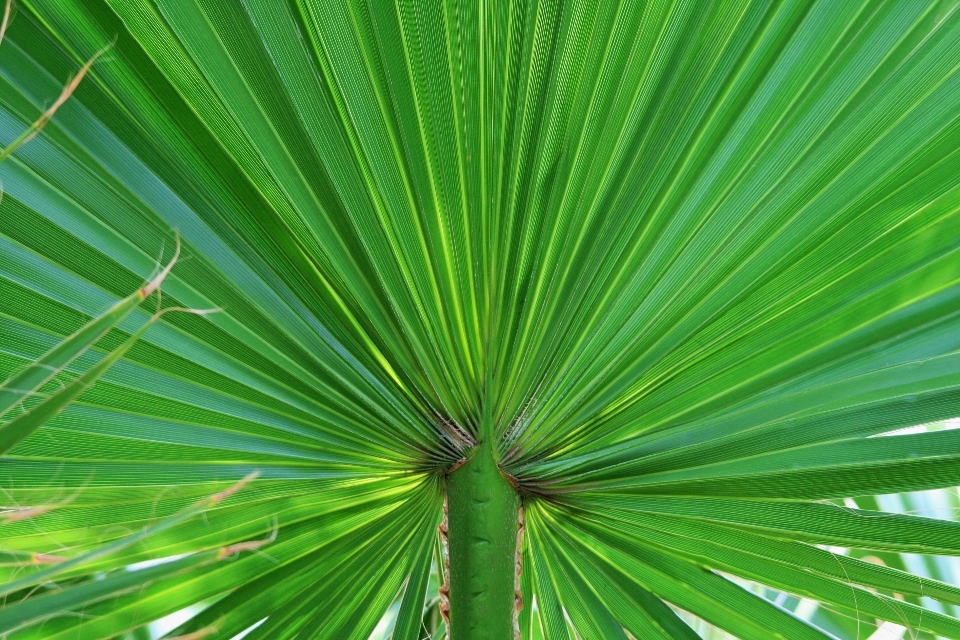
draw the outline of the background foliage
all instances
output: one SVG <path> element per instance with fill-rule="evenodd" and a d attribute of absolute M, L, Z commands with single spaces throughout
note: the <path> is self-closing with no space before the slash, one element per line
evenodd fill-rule
<path fill-rule="evenodd" d="M 229 638 L 259 623 L 247 638 L 368 637 L 392 605 L 399 621 L 394 637 L 417 638 L 422 611 L 435 597 L 443 471 L 464 455 L 484 419 L 495 425 L 504 467 L 522 486 L 527 517 L 522 584 L 526 605 L 519 619 L 524 638 L 697 638 L 692 615 L 741 639 L 867 638 L 884 619 L 908 628 L 911 636 L 960 638 L 960 588 L 935 579 L 936 556 L 960 555 L 960 524 L 877 495 L 952 486 L 960 482 L 960 430 L 875 435 L 960 416 L 960 74 L 960 15 L 954 2 L 522 2 L 191 0 L 21 1 L 0 48 L 0 143 L 11 146 L 54 103 L 57 116 L 0 165 L 0 374 L 7 379 L 144 286 L 182 238 L 182 257 L 157 292 L 2 418 L 5 427 L 111 356 L 119 359 L 77 401 L 16 445 L 0 463 L 6 513 L 1 532 L 7 585 L 35 585 L 6 591 L 0 626 L 12 638 L 141 637 L 151 621 L 194 607 L 172 636 Z M 109 45 L 67 101 L 57 104 L 66 79 Z M 50 557 L 85 558 L 50 578 Z M 814 624 L 793 613 L 801 602 L 819 602 Z M 219 312 L 155 316 L 153 305 Z"/>

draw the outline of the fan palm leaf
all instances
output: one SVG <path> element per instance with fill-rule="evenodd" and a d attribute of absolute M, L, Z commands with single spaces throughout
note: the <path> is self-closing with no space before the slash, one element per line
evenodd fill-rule
<path fill-rule="evenodd" d="M 0 529 L 1 551 L 13 559 L 42 554 L 84 559 L 57 585 L 29 566 L 9 569 L 8 583 L 25 571 L 43 592 L 14 592 L 0 616 L 12 638 L 142 637 L 147 624 L 187 610 L 169 637 L 368 638 L 389 609 L 396 640 L 448 634 L 452 640 L 524 638 L 696 638 L 694 616 L 743 639 L 868 638 L 885 619 L 921 637 L 960 638 L 960 591 L 944 571 L 923 573 L 908 558 L 960 555 L 960 522 L 889 511 L 873 496 L 956 486 L 960 478 L 960 431 L 891 432 L 960 416 L 960 12 L 953 2 L 783 1 L 518 2 L 257 0 L 20 0 L 0 45 L 0 180 L 0 376 L 17 392 L 0 430 L 13 435 L 0 465 L 0 486 L 9 505 L 34 512 Z M 137 297 L 179 237 L 183 254 L 162 282 L 163 306 L 217 312 L 155 316 Z M 201 517 L 179 517 L 254 472 L 257 480 Z M 818 604 L 824 614 L 808 621 L 771 596 L 772 590 Z M 44 359 L 65 350 L 50 376 L 40 376 Z"/>

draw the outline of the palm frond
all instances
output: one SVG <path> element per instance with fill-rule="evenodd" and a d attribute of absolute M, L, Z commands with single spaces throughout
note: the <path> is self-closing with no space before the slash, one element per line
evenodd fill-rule
<path fill-rule="evenodd" d="M 0 45 L 0 181 L 0 373 L 2 412 L 57 374 L 65 389 L 1 425 L 0 487 L 10 505 L 70 504 L 2 527 L 0 554 L 113 551 L 82 570 L 115 572 L 101 584 L 6 604 L 0 620 L 32 607 L 83 613 L 13 630 L 11 638 L 111 638 L 198 604 L 170 637 L 367 638 L 389 608 L 397 640 L 444 632 L 436 589 L 450 575 L 435 549 L 448 475 L 476 450 L 491 451 L 522 498 L 526 517 L 517 623 L 525 638 L 694 638 L 693 616 L 743 639 L 866 637 L 885 619 L 923 637 L 960 638 L 960 589 L 934 557 L 960 555 L 960 524 L 947 518 L 897 512 L 876 496 L 954 486 L 960 481 L 960 431 L 890 432 L 960 416 L 960 12 L 952 2 L 584 2 L 494 3 L 321 1 L 21 0 Z M 179 236 L 183 255 L 163 283 L 164 306 L 219 312 L 154 316 L 128 295 L 153 278 L 157 256 Z M 258 478 L 230 501 L 123 546 L 124 537 L 177 514 L 256 470 Z M 276 529 L 274 543 L 228 562 L 207 562 L 230 545 L 264 539 Z M 822 607 L 809 621 L 769 594 Z M 127 575 L 120 567 L 184 554 L 181 559 Z"/>

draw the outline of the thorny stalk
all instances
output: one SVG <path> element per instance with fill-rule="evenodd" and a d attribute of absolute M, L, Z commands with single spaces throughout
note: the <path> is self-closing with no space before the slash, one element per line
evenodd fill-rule
<path fill-rule="evenodd" d="M 524 605 L 521 583 L 523 538 L 525 527 L 524 505 L 521 500 L 518 513 L 518 524 L 516 548 L 515 571 L 515 600 L 514 623 L 514 640 L 521 640 L 521 630 L 519 624 L 519 617 Z"/>
<path fill-rule="evenodd" d="M 449 613 L 450 611 L 450 602 L 449 598 L 450 582 L 449 546 L 448 533 L 448 500 L 445 492 L 443 503 L 443 515 L 441 524 L 439 526 L 439 531 L 442 543 L 442 550 L 444 566 L 444 580 L 439 589 L 440 605 L 440 614 L 447 629 L 449 629 L 450 621 Z"/>

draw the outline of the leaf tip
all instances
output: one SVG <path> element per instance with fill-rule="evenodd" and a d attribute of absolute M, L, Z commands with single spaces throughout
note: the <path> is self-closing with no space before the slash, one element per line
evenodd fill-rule
<path fill-rule="evenodd" d="M 179 234 L 176 234 L 176 248 L 173 256 L 167 265 L 149 282 L 141 289 L 141 294 L 142 298 L 146 298 L 160 287 L 165 278 L 168 276 L 179 257 L 181 249 L 181 244 Z"/>
<path fill-rule="evenodd" d="M 2 43 L 5 34 L 10 22 L 13 4 L 12 0 L 6 0 L 2 20 L 0 20 L 0 43 Z"/>
<path fill-rule="evenodd" d="M 259 470 L 255 470 L 230 487 L 221 492 L 215 494 L 208 499 L 210 506 L 213 506 L 226 499 L 236 493 L 241 489 L 257 478 L 260 474 Z"/>

